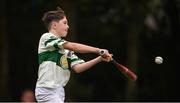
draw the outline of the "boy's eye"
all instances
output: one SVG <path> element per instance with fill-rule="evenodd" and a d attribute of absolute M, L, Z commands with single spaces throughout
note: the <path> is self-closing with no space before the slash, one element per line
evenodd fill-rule
<path fill-rule="evenodd" d="M 62 22 L 65 24 L 67 24 L 67 21 Z"/>

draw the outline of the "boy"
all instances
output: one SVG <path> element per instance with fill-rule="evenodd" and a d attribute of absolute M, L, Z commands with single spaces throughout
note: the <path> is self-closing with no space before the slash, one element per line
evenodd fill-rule
<path fill-rule="evenodd" d="M 36 85 L 35 95 L 38 102 L 51 102 L 55 103 L 64 102 L 65 93 L 64 92 L 64 87 L 68 81 L 70 77 L 70 72 L 69 67 L 77 73 L 83 72 L 84 71 L 90 68 L 94 65 L 102 61 L 110 62 L 112 55 L 108 53 L 108 50 L 102 49 L 81 44 L 77 43 L 70 42 L 63 39 L 61 38 L 66 36 L 69 28 L 67 20 L 63 10 L 59 8 L 58 7 L 56 11 L 50 11 L 45 13 L 42 19 L 49 32 L 42 35 L 39 42 L 38 54 L 39 58 L 39 62 L 38 79 Z M 102 53 L 103 50 L 103 54 L 91 60 L 86 62 L 75 55 L 74 52 L 83 53 L 93 53 L 98 54 Z"/>

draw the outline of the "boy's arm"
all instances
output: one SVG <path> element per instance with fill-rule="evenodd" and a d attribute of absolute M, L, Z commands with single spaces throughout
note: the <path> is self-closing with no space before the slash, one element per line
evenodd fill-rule
<path fill-rule="evenodd" d="M 109 61 L 111 60 L 112 56 L 111 54 L 111 57 L 104 58 L 100 56 L 98 56 L 98 57 L 86 62 L 80 64 L 76 64 L 76 65 L 72 67 L 73 69 L 76 73 L 80 73 L 89 69 L 93 66 L 102 61 L 110 62 Z"/>
<path fill-rule="evenodd" d="M 82 44 L 70 42 L 67 42 L 63 44 L 63 47 L 66 49 L 74 51 L 80 53 L 92 53 L 99 54 L 100 50 L 102 50 L 102 49 L 90 46 Z"/>

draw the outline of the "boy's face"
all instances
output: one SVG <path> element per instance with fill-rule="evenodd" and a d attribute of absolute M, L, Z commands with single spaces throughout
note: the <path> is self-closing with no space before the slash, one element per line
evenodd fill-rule
<path fill-rule="evenodd" d="M 68 22 L 65 16 L 64 18 L 57 22 L 56 23 L 55 29 L 57 34 L 61 37 L 66 37 L 66 36 L 68 32 L 69 26 L 68 27 Z"/>

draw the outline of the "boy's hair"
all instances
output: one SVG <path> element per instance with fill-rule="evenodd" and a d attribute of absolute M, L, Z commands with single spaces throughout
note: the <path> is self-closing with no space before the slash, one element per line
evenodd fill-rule
<path fill-rule="evenodd" d="M 58 21 L 62 19 L 66 16 L 63 10 L 59 7 L 57 7 L 55 11 L 50 11 L 46 12 L 42 18 L 42 20 L 44 23 L 44 24 L 48 30 L 50 29 L 52 21 Z"/>

